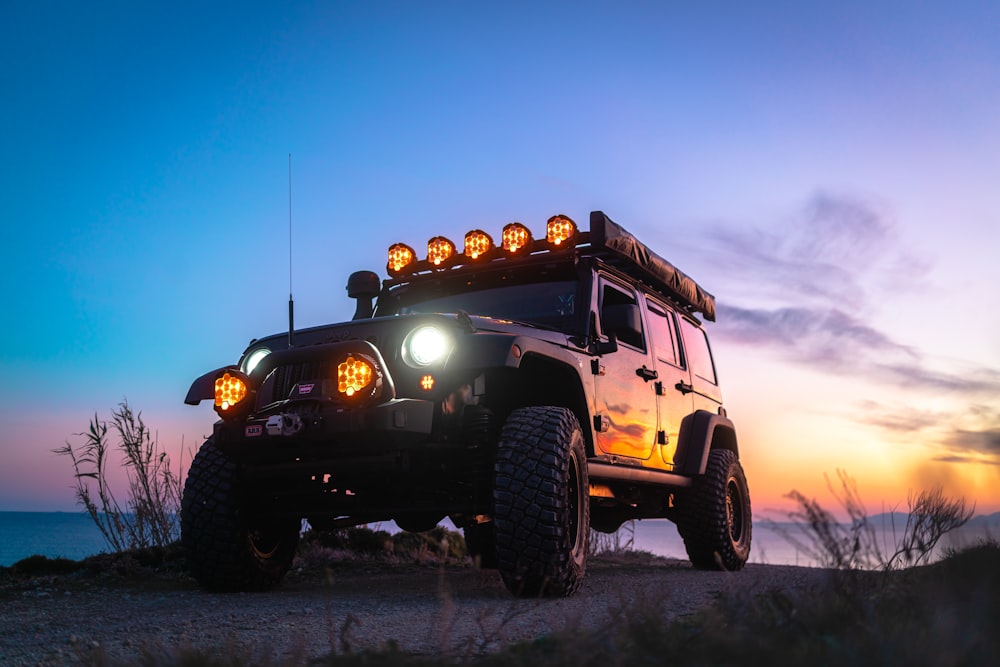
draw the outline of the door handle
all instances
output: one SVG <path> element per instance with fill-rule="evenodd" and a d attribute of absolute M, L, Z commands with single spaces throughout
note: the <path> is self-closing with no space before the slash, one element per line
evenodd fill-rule
<path fill-rule="evenodd" d="M 683 394 L 690 393 L 694 391 L 693 385 L 680 381 L 674 387 Z"/>
<path fill-rule="evenodd" d="M 636 374 L 647 382 L 658 378 L 658 374 L 657 371 L 649 369 L 644 365 L 642 367 L 636 370 Z"/>

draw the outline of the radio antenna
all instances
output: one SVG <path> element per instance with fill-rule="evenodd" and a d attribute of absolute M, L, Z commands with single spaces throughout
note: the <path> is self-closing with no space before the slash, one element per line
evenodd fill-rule
<path fill-rule="evenodd" d="M 292 204 L 291 177 L 291 155 L 289 152 L 288 159 L 288 186 L 289 208 L 289 220 L 288 224 L 289 232 L 289 290 L 288 313 L 289 324 L 288 335 L 288 348 L 294 347 L 294 305 L 292 293 Z"/>

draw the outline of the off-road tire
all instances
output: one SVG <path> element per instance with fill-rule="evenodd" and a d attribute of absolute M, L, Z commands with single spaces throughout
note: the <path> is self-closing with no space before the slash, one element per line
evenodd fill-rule
<path fill-rule="evenodd" d="M 718 449 L 710 451 L 705 474 L 697 479 L 692 487 L 681 495 L 677 518 L 677 525 L 691 563 L 698 569 L 734 571 L 743 568 L 749 556 L 752 532 L 752 519 L 749 492 L 745 475 L 736 454 L 729 450 Z"/>
<path fill-rule="evenodd" d="M 275 585 L 290 568 L 298 543 L 301 521 L 291 520 L 254 521 L 241 507 L 242 484 L 237 465 L 208 439 L 192 461 L 185 484 L 181 507 L 181 543 L 189 571 L 202 587 L 216 591 L 261 590 Z"/>
<path fill-rule="evenodd" d="M 502 429 L 497 450 L 494 491 L 494 518 L 498 569 L 506 586 L 514 595 L 522 597 L 569 597 L 578 590 L 584 578 L 589 534 L 589 487 L 585 447 L 579 423 L 571 410 L 559 407 L 528 407 L 512 411 Z"/>
<path fill-rule="evenodd" d="M 483 569 L 496 569 L 498 566 L 495 527 L 493 523 L 480 523 L 466 526 L 463 530 L 467 553 L 477 567 Z"/>

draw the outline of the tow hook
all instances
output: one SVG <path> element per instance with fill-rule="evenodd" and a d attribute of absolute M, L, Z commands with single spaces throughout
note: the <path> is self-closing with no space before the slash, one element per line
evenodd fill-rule
<path fill-rule="evenodd" d="M 293 436 L 299 434 L 303 429 L 304 425 L 300 416 L 296 414 L 271 415 L 266 422 L 266 428 L 268 436 Z"/>

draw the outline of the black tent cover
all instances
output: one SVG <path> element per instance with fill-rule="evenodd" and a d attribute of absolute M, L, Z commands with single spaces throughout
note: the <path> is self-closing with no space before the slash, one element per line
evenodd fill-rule
<path fill-rule="evenodd" d="M 714 322 L 716 318 L 715 307 L 715 297 L 706 291 L 691 278 L 651 250 L 621 226 L 611 220 L 602 211 L 593 211 L 590 215 L 590 243 L 596 249 L 602 248 L 631 262 L 655 280 L 657 286 L 665 289 L 668 294 L 694 310 L 703 314 L 706 319 Z"/>

